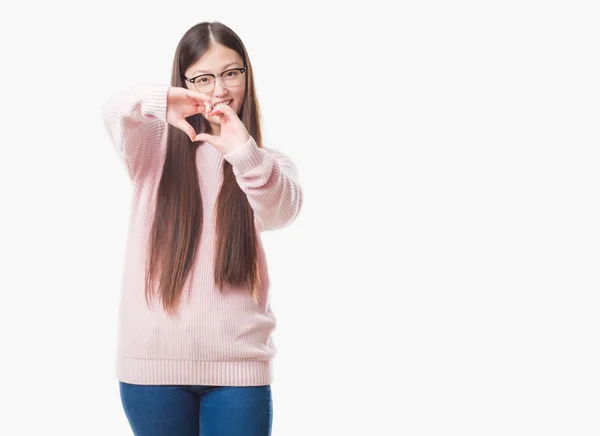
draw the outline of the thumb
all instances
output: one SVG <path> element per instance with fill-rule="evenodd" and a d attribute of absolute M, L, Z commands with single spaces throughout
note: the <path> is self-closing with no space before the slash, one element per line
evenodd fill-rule
<path fill-rule="evenodd" d="M 209 142 L 213 144 L 217 144 L 218 143 L 218 139 L 219 137 L 204 133 L 200 133 L 202 134 L 198 134 L 195 138 L 195 141 L 200 141 Z"/>
<path fill-rule="evenodd" d="M 193 142 L 196 135 L 196 133 L 194 129 L 188 122 L 184 120 L 180 120 L 180 121 L 173 125 L 186 133 L 192 142 Z"/>

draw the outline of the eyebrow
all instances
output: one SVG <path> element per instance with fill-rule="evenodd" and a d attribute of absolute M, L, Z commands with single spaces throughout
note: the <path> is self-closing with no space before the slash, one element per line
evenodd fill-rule
<path fill-rule="evenodd" d="M 224 71 L 228 69 L 228 68 L 234 65 L 239 65 L 239 62 L 235 61 L 227 64 L 221 69 Z M 211 72 L 204 70 L 195 70 L 191 73 L 192 75 L 192 76 L 197 74 L 199 73 L 212 74 Z"/>

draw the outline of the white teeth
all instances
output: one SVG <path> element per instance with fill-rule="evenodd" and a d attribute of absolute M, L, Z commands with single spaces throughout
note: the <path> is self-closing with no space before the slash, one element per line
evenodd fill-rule
<path fill-rule="evenodd" d="M 222 104 L 228 104 L 233 100 L 229 100 L 225 101 L 217 102 L 214 106 Z"/>

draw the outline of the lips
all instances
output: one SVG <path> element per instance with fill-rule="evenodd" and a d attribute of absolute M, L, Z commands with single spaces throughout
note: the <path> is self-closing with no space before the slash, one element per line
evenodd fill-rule
<path fill-rule="evenodd" d="M 227 104 L 228 106 L 232 106 L 233 99 L 227 99 L 229 100 L 224 100 L 214 103 L 213 102 L 213 107 L 215 107 L 222 104 Z"/>

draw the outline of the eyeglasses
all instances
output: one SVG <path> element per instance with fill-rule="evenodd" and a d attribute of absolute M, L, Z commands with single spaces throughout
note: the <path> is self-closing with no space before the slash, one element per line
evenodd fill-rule
<path fill-rule="evenodd" d="M 185 80 L 193 84 L 199 92 L 205 93 L 212 92 L 215 86 L 216 80 L 216 75 L 212 74 L 202 74 L 189 79 L 185 76 Z M 227 87 L 235 87 L 240 85 L 243 80 L 243 74 L 246 72 L 247 68 L 235 68 L 224 71 L 220 74 L 223 84 Z"/>

